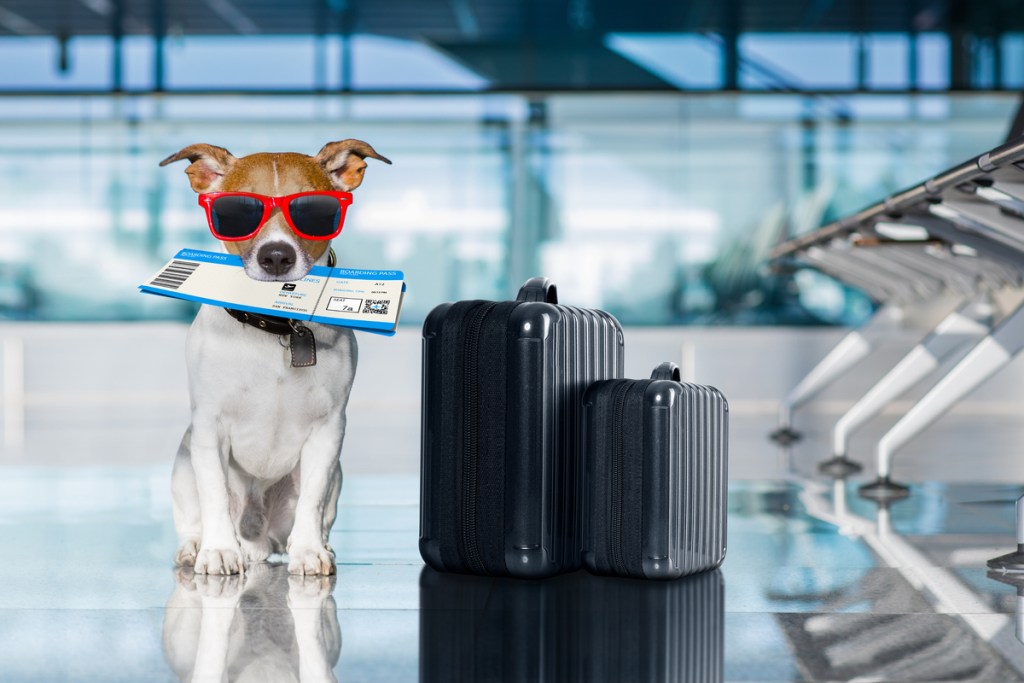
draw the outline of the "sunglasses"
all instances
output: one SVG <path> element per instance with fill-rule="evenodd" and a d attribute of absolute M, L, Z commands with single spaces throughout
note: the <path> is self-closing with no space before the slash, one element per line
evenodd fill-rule
<path fill-rule="evenodd" d="M 268 220 L 274 207 L 280 209 L 287 223 L 299 237 L 310 240 L 327 240 L 336 237 L 342 229 L 347 208 L 352 202 L 352 196 L 349 192 L 333 191 L 313 191 L 278 197 L 241 192 L 218 192 L 199 194 L 198 201 L 205 209 L 211 231 L 216 238 L 225 241 L 240 241 L 252 238 Z"/>

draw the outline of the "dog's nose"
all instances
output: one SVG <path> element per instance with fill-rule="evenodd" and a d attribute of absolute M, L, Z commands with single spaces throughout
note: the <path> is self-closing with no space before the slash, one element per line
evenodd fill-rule
<path fill-rule="evenodd" d="M 272 242 L 262 246 L 257 253 L 257 260 L 261 268 L 273 276 L 279 276 L 291 270 L 296 261 L 296 253 L 293 247 L 284 242 Z"/>

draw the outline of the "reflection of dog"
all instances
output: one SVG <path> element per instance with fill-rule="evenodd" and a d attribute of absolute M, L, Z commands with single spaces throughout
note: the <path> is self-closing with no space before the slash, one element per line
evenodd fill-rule
<path fill-rule="evenodd" d="M 242 576 L 218 576 L 196 575 L 190 567 L 176 570 L 178 583 L 166 606 L 163 632 L 165 657 L 180 681 L 337 681 L 332 671 L 340 655 L 341 637 L 335 601 L 332 595 L 334 576 L 307 577 L 287 575 L 284 567 L 263 564 L 252 567 Z"/>
<path fill-rule="evenodd" d="M 356 366 L 356 343 L 351 330 L 308 323 L 310 329 L 281 320 L 202 306 L 190 330 L 186 347 L 193 415 L 178 452 L 173 473 L 174 520 L 181 544 L 175 562 L 200 574 L 234 574 L 276 552 L 289 552 L 289 572 L 304 574 L 328 574 L 334 571 L 334 554 L 327 541 L 334 521 L 342 478 L 339 459 L 346 424 L 345 411 Z M 247 274 L 255 280 L 300 281 L 315 264 L 326 265 L 330 257 L 329 240 L 341 229 L 347 193 L 361 185 L 367 156 L 391 163 L 363 141 L 347 140 L 326 145 L 315 157 L 292 153 L 256 154 L 237 159 L 225 149 L 204 144 L 191 145 L 164 160 L 161 165 L 187 158 L 192 164 L 185 170 L 208 213 L 211 230 L 224 242 L 226 251 L 241 256 Z M 300 340 L 304 362 L 296 362 L 296 337 Z"/>

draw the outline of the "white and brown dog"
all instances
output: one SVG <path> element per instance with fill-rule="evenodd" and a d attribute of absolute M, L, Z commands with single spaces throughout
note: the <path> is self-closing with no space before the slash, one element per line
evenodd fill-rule
<path fill-rule="evenodd" d="M 342 482 L 340 454 L 346 426 L 346 408 L 357 363 L 356 343 L 351 329 L 313 324 L 292 328 L 315 338 L 314 367 L 295 367 L 285 337 L 243 322 L 219 308 L 203 305 L 190 329 L 186 345 L 191 401 L 191 422 L 179 447 L 172 475 L 173 513 L 180 544 L 175 560 L 179 566 L 193 566 L 196 574 L 231 574 L 243 572 L 246 563 L 262 562 L 273 553 L 288 552 L 290 573 L 321 576 L 335 572 L 334 554 L 328 542 Z M 190 145 L 162 161 L 161 166 L 188 158 L 186 173 L 206 210 L 211 228 L 228 252 L 241 256 L 246 274 L 256 280 L 289 282 L 303 279 L 314 265 L 328 265 L 331 238 L 341 229 L 347 193 L 362 184 L 367 156 L 391 164 L 367 143 L 352 139 L 327 144 L 315 157 L 293 153 L 263 153 L 237 158 L 225 149 L 207 144 Z"/>

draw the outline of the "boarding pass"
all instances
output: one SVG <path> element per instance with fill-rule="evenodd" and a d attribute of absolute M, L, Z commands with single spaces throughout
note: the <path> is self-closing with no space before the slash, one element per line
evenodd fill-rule
<path fill-rule="evenodd" d="M 394 270 L 369 270 L 319 266 L 314 266 L 306 277 L 296 282 L 266 282 L 254 280 L 246 275 L 240 256 L 229 254 L 184 248 L 147 282 L 139 287 L 142 292 L 256 313 L 344 327 L 390 335 L 397 325 L 405 290 L 404 273 Z"/>

